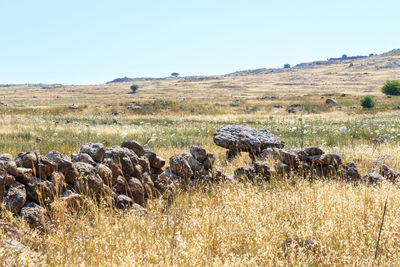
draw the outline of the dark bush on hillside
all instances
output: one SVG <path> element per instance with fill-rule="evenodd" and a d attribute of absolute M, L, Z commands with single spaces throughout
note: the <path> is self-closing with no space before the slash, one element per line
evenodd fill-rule
<path fill-rule="evenodd" d="M 286 69 L 291 67 L 291 65 L 289 64 L 284 64 L 284 68 Z"/>
<path fill-rule="evenodd" d="M 372 96 L 368 95 L 366 96 L 364 96 L 360 101 L 360 103 L 363 108 L 367 108 L 369 109 L 375 107 L 375 102 Z"/>
<path fill-rule="evenodd" d="M 138 91 L 139 86 L 135 84 L 134 84 L 130 86 L 130 88 L 133 94 L 136 93 L 137 89 Z"/>
<path fill-rule="evenodd" d="M 387 95 L 400 95 L 400 82 L 397 80 L 387 80 L 381 90 L 382 92 L 383 93 Z"/>

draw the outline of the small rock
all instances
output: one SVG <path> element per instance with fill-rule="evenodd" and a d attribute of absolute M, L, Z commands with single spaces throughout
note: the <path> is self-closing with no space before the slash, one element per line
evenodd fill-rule
<path fill-rule="evenodd" d="M 121 145 L 121 147 L 125 147 L 134 151 L 138 157 L 142 157 L 145 153 L 145 151 L 141 144 L 139 142 L 132 140 L 125 140 Z"/>
<path fill-rule="evenodd" d="M 15 214 L 18 214 L 24 205 L 26 201 L 26 190 L 24 185 L 18 182 L 15 182 L 9 189 L 6 193 L 5 196 L 3 200 L 5 204 L 5 208 Z"/>
<path fill-rule="evenodd" d="M 337 104 L 337 101 L 335 99 L 331 98 L 327 98 L 325 102 L 327 104 Z"/>

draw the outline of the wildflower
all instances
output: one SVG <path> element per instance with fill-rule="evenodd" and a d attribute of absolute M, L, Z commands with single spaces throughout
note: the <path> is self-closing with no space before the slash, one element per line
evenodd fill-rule
<path fill-rule="evenodd" d="M 81 134 L 81 130 L 79 130 L 76 132 L 78 136 L 79 135 Z"/>
<path fill-rule="evenodd" d="M 297 127 L 293 127 L 292 129 L 291 127 L 291 131 L 296 131 L 297 129 Z"/>
<path fill-rule="evenodd" d="M 343 126 L 339 128 L 340 132 L 345 132 L 347 129 L 347 127 L 345 126 Z"/>
<path fill-rule="evenodd" d="M 290 121 L 290 125 L 294 125 L 296 123 L 293 121 L 294 120 Z"/>
<path fill-rule="evenodd" d="M 125 138 L 128 134 L 125 132 L 123 132 L 123 134 L 122 132 L 120 136 L 123 138 Z"/>

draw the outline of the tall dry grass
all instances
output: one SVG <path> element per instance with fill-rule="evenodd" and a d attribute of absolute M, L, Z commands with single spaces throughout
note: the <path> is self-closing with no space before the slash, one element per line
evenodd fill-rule
<path fill-rule="evenodd" d="M 52 216 L 54 225 L 43 233 L 32 231 L 21 221 L 14 221 L 19 230 L 16 236 L 26 248 L 19 252 L 9 246 L 1 246 L 0 260 L 3 264 L 65 266 L 242 266 L 287 266 L 315 264 L 319 266 L 347 266 L 351 265 L 366 266 L 395 266 L 400 262 L 399 245 L 400 238 L 399 229 L 400 197 L 397 187 L 386 183 L 380 186 L 355 185 L 332 181 L 275 180 L 268 184 L 256 185 L 248 183 L 231 185 L 226 183 L 207 190 L 200 189 L 180 193 L 173 204 L 167 210 L 162 203 L 157 201 L 149 204 L 147 215 L 141 216 L 134 213 L 119 213 L 108 209 L 91 206 L 81 215 L 67 216 L 60 210 Z M 289 237 L 315 240 L 327 248 L 325 253 L 291 249 L 285 256 L 282 247 L 282 242 Z M 388 198 L 388 207 L 381 238 L 378 259 L 374 260 L 375 247 L 386 195 Z M 0 242 L 6 242 L 7 236 L 1 234 Z"/>

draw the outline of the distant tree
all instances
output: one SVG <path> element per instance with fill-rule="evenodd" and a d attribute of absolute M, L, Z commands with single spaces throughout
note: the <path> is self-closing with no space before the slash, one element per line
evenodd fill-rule
<path fill-rule="evenodd" d="M 360 101 L 360 103 L 363 108 L 367 108 L 369 109 L 375 107 L 375 102 L 372 96 L 368 95 L 366 96 L 364 96 Z"/>
<path fill-rule="evenodd" d="M 171 73 L 171 76 L 174 77 L 178 77 L 179 75 L 179 73 L 175 72 Z"/>
<path fill-rule="evenodd" d="M 370 53 L 369 56 L 370 57 L 374 56 L 374 54 L 372 53 Z"/>
<path fill-rule="evenodd" d="M 136 93 L 137 89 L 138 91 L 139 86 L 136 84 L 134 84 L 130 86 L 130 88 L 133 94 Z"/>
<path fill-rule="evenodd" d="M 287 69 L 291 67 L 291 65 L 289 64 L 284 64 L 284 68 Z"/>
<path fill-rule="evenodd" d="M 344 53 L 342 56 L 342 59 L 346 59 L 347 57 L 346 53 L 345 55 Z"/>
<path fill-rule="evenodd" d="M 400 82 L 397 80 L 389 80 L 385 82 L 385 83 L 381 89 L 382 93 L 386 94 L 387 95 L 400 95 Z"/>

